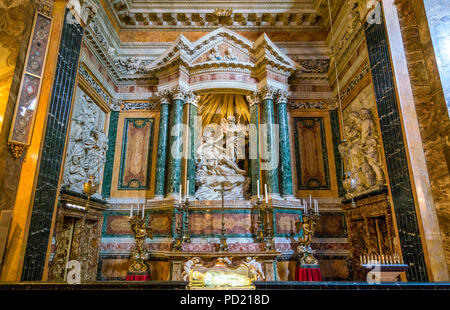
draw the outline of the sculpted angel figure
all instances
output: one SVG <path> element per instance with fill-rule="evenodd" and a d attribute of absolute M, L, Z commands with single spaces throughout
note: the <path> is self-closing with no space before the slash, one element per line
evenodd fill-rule
<path fill-rule="evenodd" d="M 245 261 L 242 264 L 246 265 L 250 270 L 255 277 L 256 280 L 261 280 L 265 279 L 265 277 L 261 264 L 257 262 L 254 258 L 250 257 L 246 257 Z"/>
<path fill-rule="evenodd" d="M 222 58 L 220 54 L 219 48 L 216 46 L 214 46 L 211 50 L 209 55 L 208 56 L 208 60 L 211 61 L 222 60 Z"/>
<path fill-rule="evenodd" d="M 245 137 L 248 136 L 248 126 L 240 123 L 241 114 L 238 114 L 237 122 L 235 116 L 229 116 L 226 120 L 224 117 L 221 121 L 221 126 L 222 130 L 226 135 L 226 141 L 227 153 L 230 158 L 235 161 L 240 159 L 244 159 L 245 147 Z"/>
<path fill-rule="evenodd" d="M 219 174 L 233 172 L 229 170 L 233 170 L 239 174 L 245 174 L 245 171 L 241 169 L 231 160 L 226 155 L 226 149 L 222 147 L 219 143 L 223 141 L 223 133 L 220 133 L 216 139 L 214 130 L 205 130 L 204 137 L 204 142 L 197 150 L 197 156 L 200 160 L 198 165 L 201 170 L 208 173 L 215 172 Z"/>
<path fill-rule="evenodd" d="M 184 263 L 183 270 L 182 275 L 181 275 L 184 281 L 186 281 L 189 279 L 189 275 L 191 270 L 193 266 L 198 265 L 199 265 L 201 261 L 199 257 L 194 257 Z"/>

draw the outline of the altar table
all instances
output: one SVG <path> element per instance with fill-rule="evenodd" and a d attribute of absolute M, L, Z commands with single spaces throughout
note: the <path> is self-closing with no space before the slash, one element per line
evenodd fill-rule
<path fill-rule="evenodd" d="M 296 268 L 295 277 L 295 281 L 321 281 L 322 279 L 319 265 L 300 265 L 302 266 Z"/>

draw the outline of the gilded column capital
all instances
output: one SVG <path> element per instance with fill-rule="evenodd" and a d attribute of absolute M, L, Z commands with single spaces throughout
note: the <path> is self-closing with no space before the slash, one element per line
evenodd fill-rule
<path fill-rule="evenodd" d="M 287 91 L 278 90 L 276 95 L 275 102 L 277 104 L 287 104 L 288 100 L 290 96 L 290 93 Z"/>
<path fill-rule="evenodd" d="M 171 90 L 172 94 L 172 99 L 175 100 L 181 100 L 185 101 L 187 95 L 187 91 L 182 88 L 178 86 L 176 86 Z"/>
<path fill-rule="evenodd" d="M 160 104 L 169 104 L 170 102 L 171 96 L 171 92 L 167 90 L 165 90 L 157 93 L 156 96 L 158 99 Z"/>
<path fill-rule="evenodd" d="M 271 100 L 273 100 L 276 94 L 277 90 L 272 87 L 268 86 L 266 86 L 259 90 L 258 92 L 262 101 L 270 99 Z"/>

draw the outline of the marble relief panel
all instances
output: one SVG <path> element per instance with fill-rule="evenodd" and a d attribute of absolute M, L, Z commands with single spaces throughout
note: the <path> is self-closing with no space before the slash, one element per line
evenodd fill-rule
<path fill-rule="evenodd" d="M 106 114 L 88 94 L 79 87 L 77 87 L 72 114 L 67 151 L 64 169 L 63 185 L 66 189 L 80 193 L 83 193 L 83 183 L 88 180 L 90 175 L 95 176 L 95 181 L 98 185 L 102 181 L 103 169 L 107 147 L 107 138 L 105 133 L 106 127 Z"/>

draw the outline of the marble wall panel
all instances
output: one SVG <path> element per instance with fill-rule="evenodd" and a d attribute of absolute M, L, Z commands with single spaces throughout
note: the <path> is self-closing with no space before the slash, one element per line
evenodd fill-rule
<path fill-rule="evenodd" d="M 330 189 L 330 184 L 326 141 L 325 134 L 324 122 L 323 118 L 307 117 L 295 117 L 293 122 L 294 124 L 294 139 L 296 156 L 297 176 L 297 187 L 302 190 L 309 189 L 315 190 L 320 189 Z"/>
<path fill-rule="evenodd" d="M 131 189 L 135 190 L 142 189 L 150 189 L 150 184 L 151 172 L 149 168 L 151 165 L 153 143 L 154 119 L 148 118 L 126 118 L 125 120 L 122 147 L 122 152 L 120 165 L 119 182 L 118 189 L 122 190 L 127 189 Z"/>

